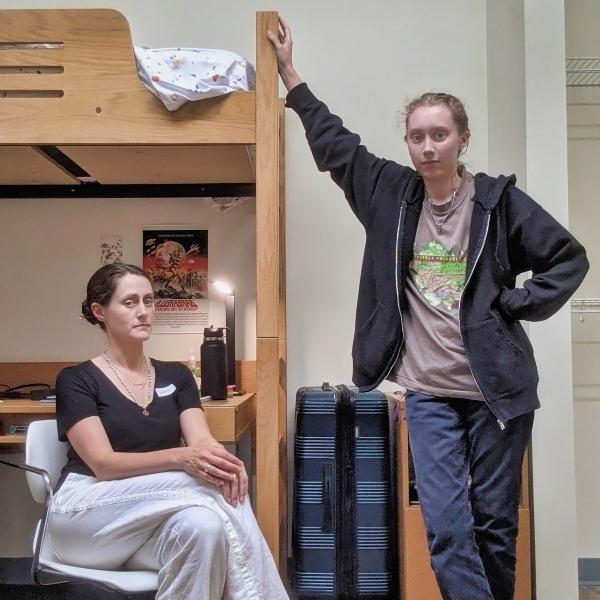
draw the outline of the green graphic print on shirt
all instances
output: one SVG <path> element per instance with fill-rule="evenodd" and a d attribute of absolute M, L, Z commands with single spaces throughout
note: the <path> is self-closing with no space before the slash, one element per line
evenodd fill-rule
<path fill-rule="evenodd" d="M 466 267 L 466 251 L 452 249 L 448 250 L 437 241 L 433 240 L 419 250 L 415 250 L 414 255 L 409 267 L 414 281 L 422 295 L 431 306 L 437 308 L 444 308 L 448 310 L 457 307 L 465 281 Z"/>

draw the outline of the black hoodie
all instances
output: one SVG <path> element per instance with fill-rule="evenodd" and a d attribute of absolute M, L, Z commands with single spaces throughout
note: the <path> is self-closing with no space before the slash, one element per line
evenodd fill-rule
<path fill-rule="evenodd" d="M 538 375 L 531 344 L 518 320 L 538 321 L 550 317 L 566 302 L 582 281 L 589 267 L 584 248 L 573 236 L 538 204 L 514 185 L 515 176 L 494 178 L 479 172 L 475 177 L 475 194 L 467 259 L 466 281 L 459 305 L 460 330 L 470 368 L 481 393 L 503 428 L 505 421 L 540 407 L 537 392 Z M 344 128 L 342 121 L 314 96 L 306 84 L 300 84 L 287 95 L 287 103 L 301 118 L 308 142 L 319 170 L 329 171 L 332 178 L 342 189 L 353 211 L 365 229 L 366 237 L 358 296 L 353 347 L 353 381 L 363 392 L 376 387 L 387 377 L 398 358 L 404 339 L 401 313 L 407 310 L 405 285 L 424 196 L 423 181 L 414 169 L 374 156 L 360 142 L 360 137 Z M 515 288 L 516 275 L 530 271 L 532 275 L 521 288 Z"/>

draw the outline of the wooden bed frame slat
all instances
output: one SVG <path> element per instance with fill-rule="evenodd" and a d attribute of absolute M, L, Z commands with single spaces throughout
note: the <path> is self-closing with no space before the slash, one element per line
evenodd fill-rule
<path fill-rule="evenodd" d="M 37 66 L 45 67 L 63 66 L 63 61 L 59 50 L 4 50 L 0 48 L 0 67 L 39 67 Z"/>
<path fill-rule="evenodd" d="M 95 180 L 103 184 L 124 184 L 128 183 L 157 184 L 171 183 L 176 184 L 205 182 L 216 183 L 253 183 L 255 178 L 246 145 L 220 145 L 201 145 L 120 146 L 116 145 L 104 146 L 60 146 L 59 149 L 87 171 Z"/>
<path fill-rule="evenodd" d="M 247 144 L 255 144 L 254 117 L 255 109 L 254 92 L 237 92 L 225 97 L 208 99 L 197 103 L 188 103 L 174 113 L 169 113 L 159 100 L 143 87 L 121 94 L 108 88 L 101 92 L 76 94 L 66 90 L 63 99 L 24 99 L 0 98 L 0 144 L 19 145 L 59 145 L 74 144 L 89 145 L 91 139 L 97 144 Z"/>
<path fill-rule="evenodd" d="M 16 185 L 34 185 L 38 184 L 67 185 L 78 184 L 77 180 L 68 174 L 64 170 L 57 166 L 34 148 L 26 146 L 0 146 L 0 183 L 8 183 Z"/>
<path fill-rule="evenodd" d="M 32 74 L 0 74 L 0 93 L 6 90 L 32 90 L 36 91 L 43 90 L 64 90 L 66 82 L 64 75 L 58 74 L 30 75 Z"/>

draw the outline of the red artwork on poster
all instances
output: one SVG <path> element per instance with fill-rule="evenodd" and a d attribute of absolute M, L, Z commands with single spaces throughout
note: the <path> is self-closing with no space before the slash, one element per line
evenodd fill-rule
<path fill-rule="evenodd" d="M 208 231 L 204 229 L 144 229 L 142 233 L 143 253 L 143 269 L 151 276 L 156 300 L 155 305 L 156 310 L 154 331 L 158 333 L 201 333 L 208 321 Z"/>

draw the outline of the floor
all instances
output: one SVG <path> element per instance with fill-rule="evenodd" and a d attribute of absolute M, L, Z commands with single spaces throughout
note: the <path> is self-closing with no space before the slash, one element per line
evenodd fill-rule
<path fill-rule="evenodd" d="M 106 591 L 94 585 L 79 583 L 60 584 L 40 587 L 31 584 L 30 571 L 31 558 L 0 558 L 0 600 L 143 600 L 153 600 L 155 593 L 137 594 L 129 595 Z"/>
<path fill-rule="evenodd" d="M 84 598 L 88 600 L 149 600 L 153 599 L 153 594 L 123 595 L 102 590 L 97 587 L 84 584 L 66 584 L 40 588 L 36 586 L 31 585 L 29 571 L 30 559 L 0 559 L 0 600 L 80 600 Z M 600 600 L 600 585 L 596 586 L 579 586 L 579 600 Z"/>

